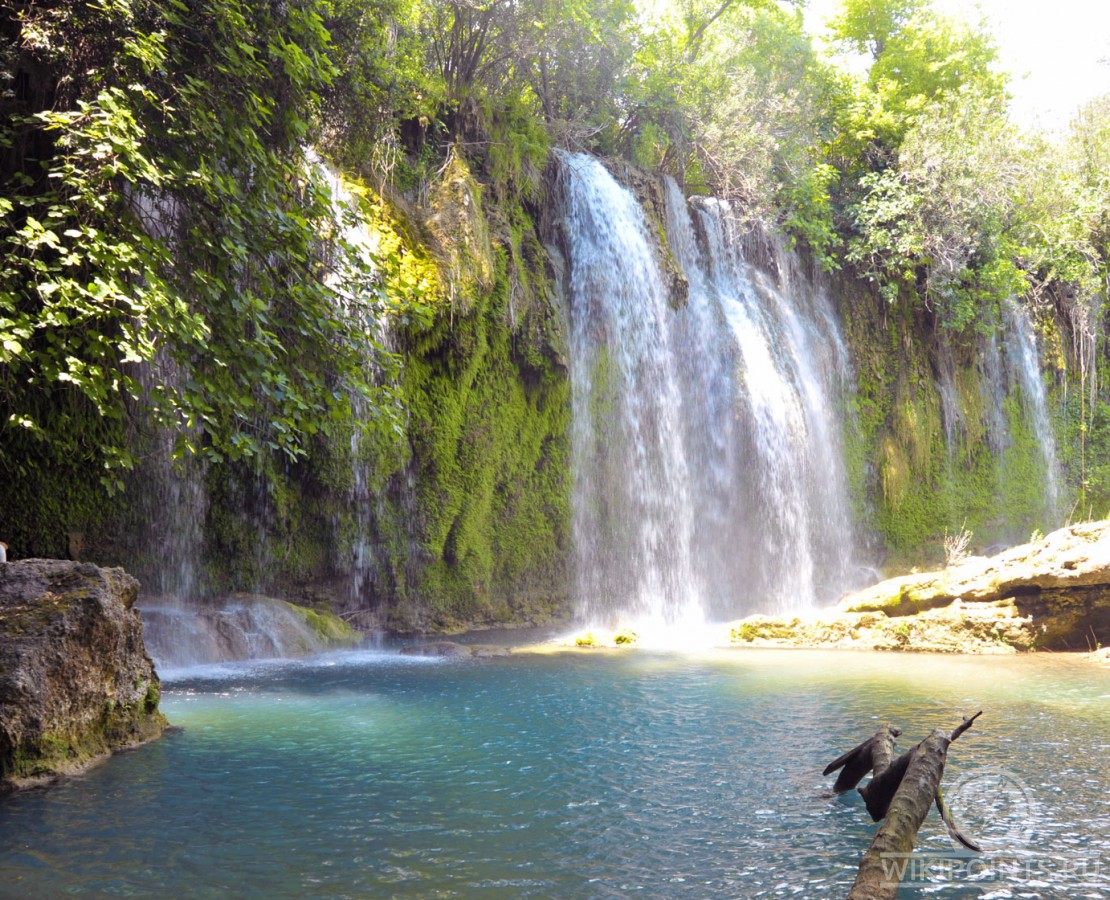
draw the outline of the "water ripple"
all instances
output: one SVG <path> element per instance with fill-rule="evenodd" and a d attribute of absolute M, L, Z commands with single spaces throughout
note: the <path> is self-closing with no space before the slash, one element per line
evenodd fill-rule
<path fill-rule="evenodd" d="M 834 797 L 820 768 L 887 718 L 906 728 L 904 745 L 982 705 L 988 714 L 953 747 L 945 782 L 957 820 L 988 847 L 976 871 L 932 874 L 900 897 L 1090 897 L 1110 895 L 1110 801 L 1107 796 L 1108 672 L 1048 659 L 990 661 L 770 653 L 667 656 L 524 658 L 430 665 L 339 657 L 321 666 L 257 667 L 175 682 L 166 690 L 165 709 L 182 731 L 54 788 L 22 794 L 0 803 L 0 897 L 104 894 L 111 896 L 410 896 L 827 898 L 845 895 L 874 829 L 857 794 Z M 951 843 L 934 815 L 921 830 L 919 852 L 946 859 Z"/>

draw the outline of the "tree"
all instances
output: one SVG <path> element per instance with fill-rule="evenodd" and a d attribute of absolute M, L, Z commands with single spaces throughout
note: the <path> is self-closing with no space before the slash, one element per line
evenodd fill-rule
<path fill-rule="evenodd" d="M 411 0 L 320 0 L 320 13 L 331 42 L 330 56 L 335 65 L 335 75 L 322 89 L 321 141 L 328 155 L 348 168 L 387 180 L 393 177 L 403 154 L 401 131 L 405 129 L 424 135 L 445 97 L 442 81 L 426 66 L 420 30 L 420 6 Z"/>
<path fill-rule="evenodd" d="M 997 49 L 985 29 L 937 14 L 924 0 L 845 0 L 840 14 L 831 23 L 834 38 L 846 49 L 870 52 L 871 62 L 855 101 L 845 107 L 836 147 L 842 168 L 859 172 L 859 167 L 877 169 L 887 164 L 914 122 L 948 97 L 965 90 L 983 97 L 1005 97 L 1006 76 L 997 70 Z"/>
<path fill-rule="evenodd" d="M 852 229 L 846 256 L 866 276 L 878 282 L 892 301 L 900 288 L 918 292 L 926 304 L 938 310 L 947 326 L 960 330 L 975 320 L 981 310 L 1010 295 L 1024 293 L 1027 283 L 1016 263 L 1018 218 L 1016 196 L 1027 172 L 1019 134 L 1009 121 L 1000 98 L 981 97 L 965 90 L 927 108 L 905 135 L 892 166 L 864 176 L 859 182 L 859 194 L 848 208 Z"/>
<path fill-rule="evenodd" d="M 5 153 L 0 221 L 0 395 L 7 416 L 0 424 L 0 466 L 14 478 L 56 459 L 78 460 L 116 486 L 118 469 L 131 466 L 136 409 L 177 431 L 179 452 L 232 460 L 272 453 L 298 458 L 320 431 L 351 427 L 352 391 L 378 413 L 359 427 L 390 426 L 390 408 L 370 361 L 384 359 L 370 326 L 383 301 L 374 266 L 346 243 L 328 189 L 303 152 L 316 135 L 319 100 L 334 76 L 330 40 L 314 0 L 275 5 L 259 0 L 200 0 L 193 4 L 117 0 L 99 7 L 73 2 L 28 8 L 18 22 L 25 51 L 15 65 L 43 79 L 41 86 L 0 137 Z M 88 55 L 63 49 L 78 30 L 99 55 L 90 70 Z M 330 265 L 344 269 L 346 284 L 341 294 L 328 276 Z"/>
<path fill-rule="evenodd" d="M 1018 135 L 1006 116 L 1006 77 L 996 69 L 997 56 L 993 42 L 983 30 L 939 15 L 923 0 L 846 0 L 832 28 L 842 48 L 870 53 L 870 65 L 850 101 L 842 105 L 837 130 L 828 147 L 829 158 L 841 172 L 838 205 L 847 261 L 878 285 L 892 302 L 904 290 L 938 312 L 946 325 L 960 330 L 978 319 L 983 308 L 1026 286 L 1016 262 L 1016 191 L 1024 170 Z"/>

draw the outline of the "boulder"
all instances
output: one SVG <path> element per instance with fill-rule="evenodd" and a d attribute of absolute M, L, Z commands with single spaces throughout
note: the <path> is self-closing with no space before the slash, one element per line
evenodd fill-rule
<path fill-rule="evenodd" d="M 471 655 L 471 648 L 457 643 L 446 641 L 431 642 L 414 644 L 404 647 L 400 650 L 400 655 L 426 657 L 443 657 L 447 658 L 466 657 Z"/>
<path fill-rule="evenodd" d="M 120 568 L 102 569 L 92 564 L 57 560 L 28 559 L 0 565 L 0 791 L 23 787 L 84 769 L 118 749 L 137 745 L 159 736 L 167 722 L 158 710 L 160 683 L 144 646 L 140 615 L 132 608 L 140 584 Z"/>

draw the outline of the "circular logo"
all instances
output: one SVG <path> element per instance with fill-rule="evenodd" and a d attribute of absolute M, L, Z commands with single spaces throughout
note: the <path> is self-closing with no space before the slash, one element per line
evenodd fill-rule
<path fill-rule="evenodd" d="M 978 841 L 985 850 L 1017 850 L 1031 842 L 1036 829 L 1037 812 L 1036 803 L 1029 788 L 1016 774 L 1000 768 L 988 767 L 964 774 L 944 791 L 945 799 L 956 823 L 964 833 Z"/>

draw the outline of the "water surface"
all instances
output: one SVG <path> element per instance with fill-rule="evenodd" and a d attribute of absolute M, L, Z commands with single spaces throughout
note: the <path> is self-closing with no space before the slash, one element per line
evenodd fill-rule
<path fill-rule="evenodd" d="M 983 707 L 985 716 L 953 747 L 945 780 L 957 819 L 988 848 L 971 872 L 935 870 L 902 897 L 1110 897 L 1110 671 L 1059 657 L 965 658 L 787 651 L 737 651 L 690 655 L 634 653 L 437 661 L 355 652 L 305 662 L 203 670 L 166 685 L 163 708 L 181 732 L 112 760 L 82 777 L 0 801 L 0 895 L 438 897 L 844 897 L 874 828 L 856 794 L 834 799 L 820 773 L 825 764 L 889 719 L 905 728 L 904 748 L 936 726 L 951 728 L 963 714 Z M 955 848 L 933 813 L 922 830 L 918 850 L 943 862 Z"/>

